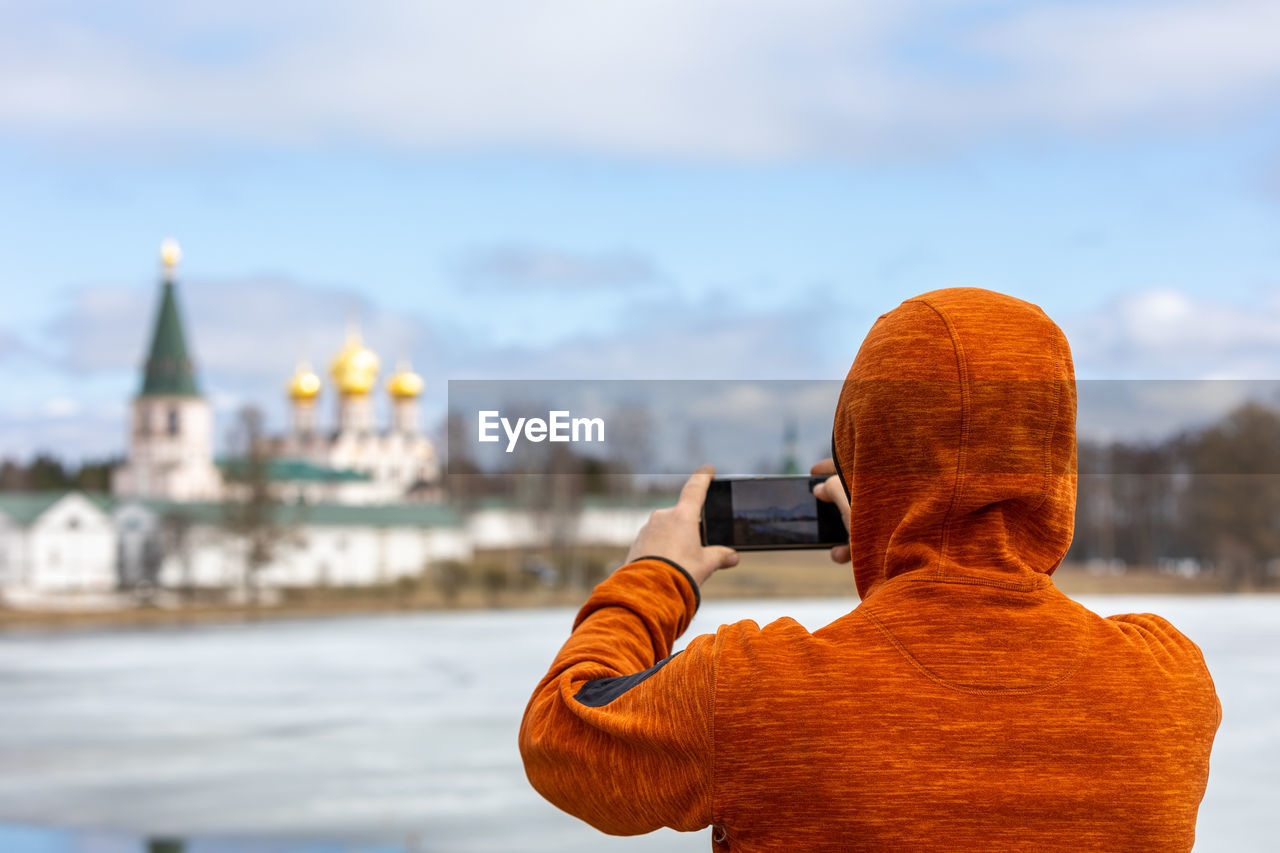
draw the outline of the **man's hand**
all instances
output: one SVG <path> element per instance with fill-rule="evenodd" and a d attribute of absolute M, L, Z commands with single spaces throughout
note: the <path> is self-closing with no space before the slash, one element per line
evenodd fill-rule
<path fill-rule="evenodd" d="M 709 484 L 714 475 L 714 466 L 704 465 L 693 474 L 683 487 L 675 507 L 655 510 L 639 532 L 628 554 L 628 562 L 647 556 L 663 557 L 683 567 L 700 587 L 716 570 L 737 565 L 739 558 L 734 550 L 721 546 L 702 546 L 699 530 L 699 520 Z"/>
<path fill-rule="evenodd" d="M 839 509 L 847 532 L 850 527 L 850 504 L 837 474 L 834 460 L 829 457 L 814 465 L 810 472 L 812 476 L 827 476 L 826 481 L 815 486 L 813 490 L 815 497 L 822 501 L 834 503 Z M 830 552 L 831 559 L 837 563 L 847 563 L 851 561 L 850 546 L 846 543 L 832 548 Z"/>

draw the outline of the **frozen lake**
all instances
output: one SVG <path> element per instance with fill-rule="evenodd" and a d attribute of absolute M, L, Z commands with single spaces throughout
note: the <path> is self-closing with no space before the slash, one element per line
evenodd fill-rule
<path fill-rule="evenodd" d="M 543 802 L 524 780 L 515 739 L 525 701 L 570 629 L 572 610 L 557 610 L 392 616 L 202 628 L 0 636 L 0 823 L 79 828 L 102 834 L 93 849 L 139 849 L 127 834 L 259 840 L 231 847 L 255 851 L 275 839 L 315 840 L 308 850 L 509 851 L 706 851 L 707 832 L 623 838 L 604 837 Z M 1084 598 L 1086 605 L 1101 613 L 1154 612 L 1166 616 L 1204 649 L 1224 707 L 1195 849 L 1206 853 L 1274 850 L 1280 831 L 1280 631 L 1280 597 L 1141 598 Z M 684 639 L 744 617 L 767 622 L 788 614 L 813 630 L 845 613 L 851 601 L 708 602 Z M 0 828 L 16 849 L 23 829 Z M 32 842 L 26 850 L 81 849 Z M 189 853 L 215 849 L 216 840 L 189 847 Z"/>

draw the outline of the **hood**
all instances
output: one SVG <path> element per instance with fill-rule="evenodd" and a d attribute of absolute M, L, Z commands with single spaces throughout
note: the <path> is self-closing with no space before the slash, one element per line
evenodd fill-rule
<path fill-rule="evenodd" d="M 1038 306 L 1005 295 L 972 287 L 933 291 L 908 300 L 875 321 L 845 380 L 834 421 L 833 452 L 851 503 L 850 543 L 856 586 L 864 600 L 887 580 L 913 571 L 931 579 L 990 584 L 1013 589 L 1035 589 L 1058 567 L 1072 539 L 1076 488 L 1076 390 L 1069 346 L 1063 333 Z"/>

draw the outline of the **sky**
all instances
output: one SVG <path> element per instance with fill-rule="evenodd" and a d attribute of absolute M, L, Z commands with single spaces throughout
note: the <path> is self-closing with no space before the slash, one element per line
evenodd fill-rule
<path fill-rule="evenodd" d="M 0 0 L 0 377 L 0 456 L 24 458 L 43 450 L 75 461 L 122 454 L 129 400 L 136 393 L 158 292 L 160 240 L 180 241 L 179 295 L 200 378 L 224 431 L 241 404 L 263 406 L 274 429 L 285 426 L 284 385 L 301 358 L 324 370 L 354 321 L 388 370 L 405 358 L 425 377 L 427 421 L 440 417 L 448 379 L 841 379 L 874 319 L 909 296 L 959 284 L 996 289 L 1039 304 L 1065 329 L 1082 379 L 1275 379 L 1280 358 L 1280 6 L 1269 0 L 1126 0 L 1059 2 L 760 0 L 476 0 L 463 4 L 427 0 L 36 3 Z"/>

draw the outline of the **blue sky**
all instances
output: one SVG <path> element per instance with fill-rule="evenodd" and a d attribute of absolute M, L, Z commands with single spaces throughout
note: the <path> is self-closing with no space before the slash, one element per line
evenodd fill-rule
<path fill-rule="evenodd" d="M 837 3 L 829 0 L 596 3 L 583 0 L 319 3 L 188 2 L 0 3 L 0 273 L 6 308 L 0 316 L 0 456 L 50 449 L 73 458 L 119 453 L 153 310 L 161 238 L 183 243 L 182 299 L 203 382 L 221 417 L 252 400 L 283 424 L 282 385 L 301 356 L 323 367 L 340 344 L 346 318 L 356 316 L 386 366 L 405 356 L 428 378 L 427 412 L 440 412 L 447 378 L 840 378 L 874 317 L 915 293 L 957 284 L 994 288 L 1037 302 L 1067 330 L 1082 378 L 1277 378 L 1280 331 L 1280 6 L 1260 0 Z"/>

